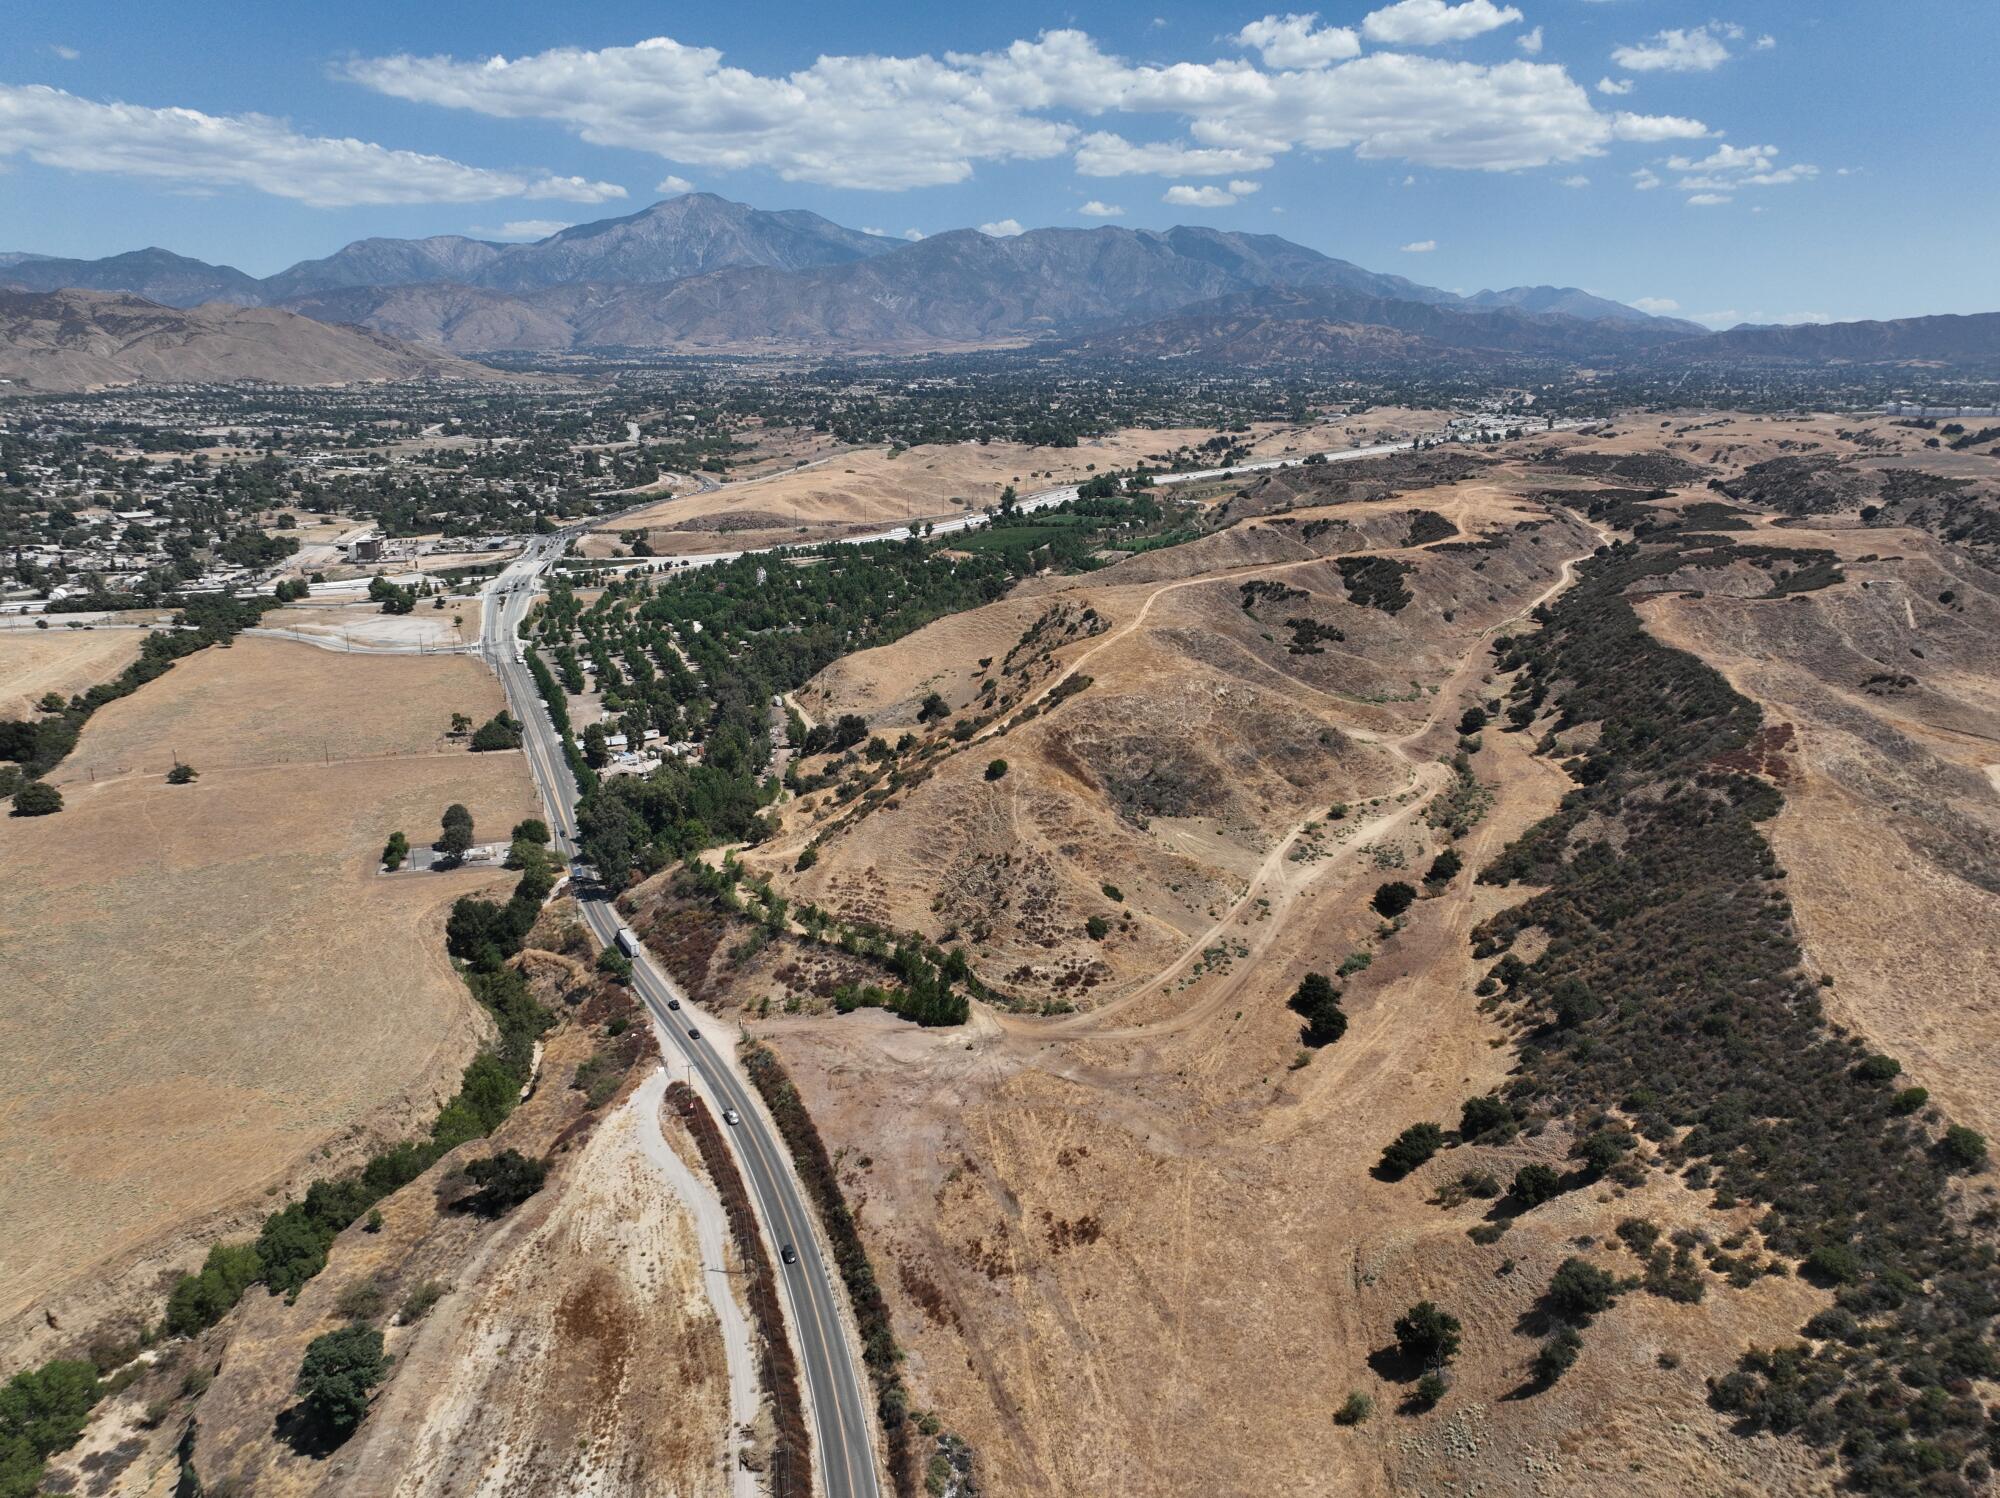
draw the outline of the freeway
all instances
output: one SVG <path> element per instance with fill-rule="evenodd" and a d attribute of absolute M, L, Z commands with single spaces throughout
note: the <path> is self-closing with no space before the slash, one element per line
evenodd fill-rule
<path fill-rule="evenodd" d="M 781 1141 L 751 1088 L 730 1064 L 728 1028 L 685 1005 L 677 984 L 642 951 L 634 958 L 634 989 L 649 1009 L 666 1053 L 687 1065 L 714 1106 L 736 1111 L 742 1123 L 724 1131 L 737 1155 L 759 1220 L 772 1247 L 795 1246 L 799 1262 L 788 1266 L 772 1254 L 803 1379 L 815 1445 L 819 1489 L 831 1498 L 880 1498 L 869 1389 L 857 1349 L 845 1330 L 837 1292 L 807 1202 Z M 540 586 L 540 574 L 566 549 L 574 534 L 563 532 L 532 539 L 525 553 L 487 585 L 481 651 L 501 679 L 512 711 L 524 726 L 524 749 L 549 814 L 552 837 L 559 850 L 576 859 L 576 783 L 530 672 L 516 653 L 518 626 Z M 598 940 L 611 946 L 622 923 L 608 895 L 585 876 L 572 881 L 580 914 Z"/>

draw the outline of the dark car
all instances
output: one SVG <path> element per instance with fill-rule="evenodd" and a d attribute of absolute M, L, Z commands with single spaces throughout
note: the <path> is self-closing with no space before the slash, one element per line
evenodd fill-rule
<path fill-rule="evenodd" d="M 679 1010 L 681 1007 L 680 1001 L 676 999 L 668 999 L 668 1006 L 670 1010 Z"/>
<path fill-rule="evenodd" d="M 796 1265 L 798 1261 L 798 1256 L 793 1246 L 788 1243 L 781 1246 L 781 1259 L 787 1265 Z"/>
<path fill-rule="evenodd" d="M 687 1032 L 689 1038 L 697 1041 L 701 1039 L 701 1033 L 698 1029 L 690 1028 Z"/>

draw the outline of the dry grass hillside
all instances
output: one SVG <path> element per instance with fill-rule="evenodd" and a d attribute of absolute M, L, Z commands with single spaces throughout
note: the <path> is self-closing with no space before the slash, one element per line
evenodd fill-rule
<path fill-rule="evenodd" d="M 867 706 L 881 732 L 914 728 L 923 694 L 936 689 L 966 716 L 997 710 L 999 723 L 890 801 L 822 825 L 822 796 L 787 817 L 787 836 L 749 862 L 778 871 L 808 831 L 818 842 L 817 865 L 786 888 L 844 917 L 972 944 L 991 985 L 1027 1005 L 1093 1005 L 1154 980 L 1193 944 L 1216 949 L 1197 963 L 1239 962 L 1225 920 L 1279 865 L 1394 858 L 1440 768 L 1404 750 L 1439 713 L 1438 691 L 1485 633 L 1528 608 L 1596 538 L 1576 520 L 1528 511 L 1488 485 L 1433 494 L 1436 509 L 1364 504 L 1334 513 L 1310 506 L 1083 576 L 1032 583 L 1010 599 L 837 664 L 799 696 L 817 719 Z M 967 643 L 983 651 L 949 671 L 925 670 Z M 878 685 L 900 676 L 915 687 L 886 702 Z M 1376 577 L 1398 592 L 1359 603 Z M 1094 917 L 1112 928 L 1099 939 L 1085 929 Z M 1378 569 L 1345 576 L 1341 562 Z"/>
<path fill-rule="evenodd" d="M 282 642 L 242 639 L 198 654 L 91 718 L 74 753 L 51 775 L 68 802 L 60 815 L 11 823 L 0 852 L 0 983 L 13 999 L 0 1014 L 0 1054 L 16 1081 L 0 1114 L 0 1190 L 14 1228 L 0 1247 L 0 1343 L 11 1367 L 84 1331 L 98 1313 L 121 1307 L 156 1315 L 159 1276 L 196 1261 L 220 1221 L 240 1228 L 269 1210 L 267 1194 L 431 1113 L 479 1042 L 485 1022 L 443 953 L 442 921 L 452 898 L 501 884 L 491 872 L 379 879 L 375 860 L 390 829 L 425 839 L 447 803 L 465 802 L 481 828 L 500 833 L 537 809 L 519 756 L 433 752 L 450 706 L 484 717 L 500 707 L 499 689 L 474 660 L 455 658 L 358 659 Z M 162 777 L 177 755 L 201 773 L 194 785 L 168 786 Z"/>
<path fill-rule="evenodd" d="M 740 1009 L 788 1066 L 836 1157 L 906 1349 L 913 1402 L 971 1440 L 991 1492 L 1830 1494 L 1839 1474 L 1797 1440 L 1739 1433 L 1708 1403 L 1708 1385 L 1752 1347 L 1789 1341 L 1833 1296 L 1762 1248 L 1763 1206 L 1662 1173 L 1612 1172 L 1525 1213 L 1495 1194 L 1525 1164 L 1565 1171 L 1578 1132 L 1564 1120 L 1497 1142 L 1456 1143 L 1400 1181 L 1375 1169 L 1388 1140 L 1518 1076 L 1523 1028 L 1482 994 L 1470 933 L 1533 893 L 1471 878 L 1578 786 L 1563 759 L 1589 752 L 1599 726 L 1478 736 L 1468 783 L 1451 770 L 1459 713 L 1506 696 L 1489 645 L 1570 578 L 1563 565 L 1636 520 L 1714 527 L 1747 550 L 1653 580 L 1637 608 L 1648 629 L 1720 666 L 1769 716 L 1743 766 L 1784 790 L 1773 838 L 1812 971 L 1829 972 L 1828 1016 L 1898 1057 L 1950 1119 L 1991 1131 L 1996 719 L 1993 576 L 1923 521 L 1859 515 L 1881 482 L 1833 513 L 1726 501 L 1755 465 L 1822 450 L 1865 473 L 1920 460 L 1922 436 L 1733 417 L 1518 443 L 1492 461 L 1289 475 L 1221 508 L 1249 518 L 1212 537 L 1080 577 L 1039 579 L 992 605 L 833 665 L 796 697 L 809 720 L 861 713 L 903 773 L 862 795 L 819 787 L 785 807 L 782 833 L 744 859 L 793 899 L 961 946 L 1008 1006 L 976 1005 L 965 1027 L 924 1030 L 880 1011 L 826 1012 L 838 983 L 880 980 L 824 946 L 741 943 L 723 916 L 658 915 L 656 948 L 698 969 L 703 1001 Z M 1528 1365 L 1554 1324 L 1542 1298 L 1559 1262 L 1576 1255 L 1638 1285 L 1651 1232 L 1689 1268 L 1591 1318 L 1575 1369 L 1546 1387 Z M 1461 1318 L 1465 1344 L 1438 1407 L 1415 1412 L 1391 1323 L 1425 1297 Z M 1310 1054 L 1286 1000 L 1308 970 L 1340 974 L 1348 1031 Z M 1446 847 L 1463 861 L 1393 924 L 1369 907 L 1378 883 L 1419 876 Z M 1358 601 L 1341 558 L 1408 564 L 1361 586 L 1412 595 L 1394 614 Z M 1332 1418 L 1353 1393 L 1373 1401 L 1372 1418 L 1345 1428 Z M 1552 938 L 1531 928 L 1509 950 L 1531 963 Z M 931 692 L 952 716 L 923 721 Z"/>

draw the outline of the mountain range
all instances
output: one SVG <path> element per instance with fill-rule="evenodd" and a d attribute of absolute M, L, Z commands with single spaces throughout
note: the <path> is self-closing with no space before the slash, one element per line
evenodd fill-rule
<path fill-rule="evenodd" d="M 191 309 L 167 307 L 133 294 L 74 289 L 30 293 L 0 289 L 0 393 L 76 391 L 131 384 L 259 382 L 293 385 L 325 385 L 426 379 L 492 380 L 506 377 L 441 351 L 412 345 L 360 328 L 325 325 L 277 308 L 242 308 L 216 302 Z"/>
<path fill-rule="evenodd" d="M 462 355 L 582 351 L 905 351 L 1013 343 L 1052 337 L 1102 352 L 1254 363 L 1356 357 L 1419 359 L 1458 353 L 1585 359 L 1993 359 L 2000 351 L 1993 329 L 1977 318 L 1731 331 L 1720 335 L 1571 287 L 1532 285 L 1463 295 L 1366 269 L 1277 237 L 1185 226 L 1164 230 L 1047 228 L 1001 237 L 966 228 L 910 243 L 843 227 L 811 212 L 765 210 L 693 192 L 626 216 L 570 227 L 528 244 L 453 236 L 361 240 L 263 279 L 154 248 L 86 262 L 19 252 L 0 256 L 0 284 L 38 291 L 73 288 L 130 293 L 173 308 L 216 302 L 279 309 Z"/>

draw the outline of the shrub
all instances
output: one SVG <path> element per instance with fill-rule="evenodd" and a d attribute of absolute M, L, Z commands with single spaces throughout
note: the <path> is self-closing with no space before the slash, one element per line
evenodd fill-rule
<path fill-rule="evenodd" d="M 1525 1211 L 1551 1199 L 1563 1191 L 1561 1179 L 1553 1169 L 1541 1164 L 1530 1164 L 1517 1171 L 1510 1188 L 1510 1195 Z"/>
<path fill-rule="evenodd" d="M 1124 899 L 1122 891 L 1119 887 L 1109 883 L 1101 884 L 1101 892 L 1108 899 L 1121 904 Z"/>
<path fill-rule="evenodd" d="M 1440 1401 L 1447 1389 L 1447 1385 L 1442 1375 L 1435 1372 L 1430 1372 L 1423 1375 L 1417 1382 L 1412 1397 L 1413 1404 L 1420 1409 L 1430 1409 Z"/>
<path fill-rule="evenodd" d="M 1094 940 L 1101 940 L 1108 935 L 1111 929 L 1110 922 L 1104 917 L 1100 915 L 1093 915 L 1088 917 L 1085 926 L 1087 935 Z"/>
<path fill-rule="evenodd" d="M 169 1296 L 164 1323 L 169 1335 L 193 1336 L 222 1319 L 237 1303 L 249 1287 L 263 1276 L 264 1267 L 254 1242 L 212 1244 L 199 1274 L 183 1275 Z"/>
<path fill-rule="evenodd" d="M 1543 1342 L 1529 1365 L 1535 1382 L 1546 1387 L 1555 1384 L 1576 1362 L 1582 1344 L 1580 1336 L 1573 1327 L 1563 1326 Z"/>
<path fill-rule="evenodd" d="M 167 774 L 166 779 L 168 784 L 177 786 L 189 784 L 198 778 L 198 772 L 191 765 L 176 763 Z"/>
<path fill-rule="evenodd" d="M 1866 1082 L 1877 1083 L 1890 1081 L 1901 1073 L 1900 1062 L 1889 1056 L 1881 1054 L 1867 1056 L 1855 1069 L 1856 1078 Z"/>
<path fill-rule="evenodd" d="M 1546 1292 L 1546 1302 L 1554 1313 L 1569 1320 L 1584 1321 L 1611 1306 L 1616 1283 L 1608 1273 L 1580 1258 L 1571 1257 L 1564 1260 L 1553 1276 Z"/>
<path fill-rule="evenodd" d="M 1333 1417 L 1336 1424 L 1351 1427 L 1364 1423 L 1373 1412 L 1373 1400 L 1365 1393 L 1352 1390 Z"/>
<path fill-rule="evenodd" d="M 496 1219 L 538 1192 L 546 1179 L 546 1166 L 542 1161 L 526 1157 L 510 1147 L 495 1155 L 472 1161 L 464 1168 L 467 1178 L 481 1188 L 461 1203 L 463 1209 Z"/>
<path fill-rule="evenodd" d="M 336 1439 L 343 1438 L 355 1429 L 367 1413 L 370 1391 L 386 1374 L 390 1361 L 384 1354 L 382 1334 L 371 1326 L 354 1325 L 316 1337 L 307 1347 L 295 1384 L 306 1417 Z"/>
<path fill-rule="evenodd" d="M 1843 1242 L 1828 1242 L 1815 1247 L 1805 1261 L 1806 1270 L 1814 1276 L 1834 1284 L 1842 1285 L 1855 1283 L 1861 1278 L 1862 1270 L 1859 1258 L 1852 1246 Z"/>
<path fill-rule="evenodd" d="M 1457 1318 L 1425 1299 L 1413 1305 L 1392 1325 L 1399 1351 L 1408 1360 L 1434 1367 L 1441 1366 L 1456 1356 L 1461 1346 L 1461 1325 Z"/>
<path fill-rule="evenodd" d="M 1371 900 L 1372 907 L 1385 919 L 1393 919 L 1406 911 L 1416 898 L 1417 890 L 1407 882 L 1393 881 L 1380 885 Z"/>
<path fill-rule="evenodd" d="M 1487 713 L 1481 708 L 1475 706 L 1467 708 L 1458 721 L 1457 731 L 1462 737 L 1479 733 L 1489 722 Z"/>
<path fill-rule="evenodd" d="M 436 1280 L 424 1280 L 412 1288 L 406 1296 L 398 1312 L 398 1319 L 406 1325 L 422 1319 L 446 1293 L 448 1287 Z"/>
<path fill-rule="evenodd" d="M 1900 1090 L 1896 1095 L 1892 1106 L 1895 1113 L 1906 1116 L 1921 1110 L 1929 1102 L 1929 1095 L 1926 1088 L 1919 1086 L 1913 1086 Z"/>
<path fill-rule="evenodd" d="M 1470 1140 L 1492 1135 L 1502 1138 L 1511 1137 L 1519 1127 L 1511 1108 L 1503 1099 L 1489 1095 L 1472 1097 L 1463 1104 L 1459 1132 L 1462 1138 Z"/>
<path fill-rule="evenodd" d="M 1985 1165 L 1988 1155 L 1987 1141 L 1979 1132 L 1964 1126 L 1949 1127 L 1939 1145 L 1940 1155 L 1949 1168 L 1957 1170 L 1978 1170 Z"/>
<path fill-rule="evenodd" d="M 387 1307 L 387 1292 L 379 1280 L 371 1277 L 346 1285 L 336 1300 L 335 1307 L 337 1314 L 351 1321 L 366 1322 L 380 1316 Z"/>
<path fill-rule="evenodd" d="M 60 791 L 42 781 L 30 781 L 14 792 L 12 799 L 13 815 L 19 817 L 42 816 L 62 811 L 64 803 Z"/>
<path fill-rule="evenodd" d="M 985 779 L 990 782 L 1003 778 L 1008 772 L 1008 762 L 1003 758 L 994 758 L 987 766 L 985 772 Z"/>
<path fill-rule="evenodd" d="M 1400 1179 L 1432 1158 L 1444 1144 L 1443 1130 L 1434 1123 L 1425 1122 L 1410 1126 L 1386 1147 L 1379 1166 L 1381 1173 L 1389 1179 Z"/>
<path fill-rule="evenodd" d="M 1447 883 L 1459 873 L 1463 866 L 1462 856 L 1454 849 L 1446 848 L 1433 859 L 1424 877 L 1424 883 L 1428 886 L 1439 886 Z"/>

